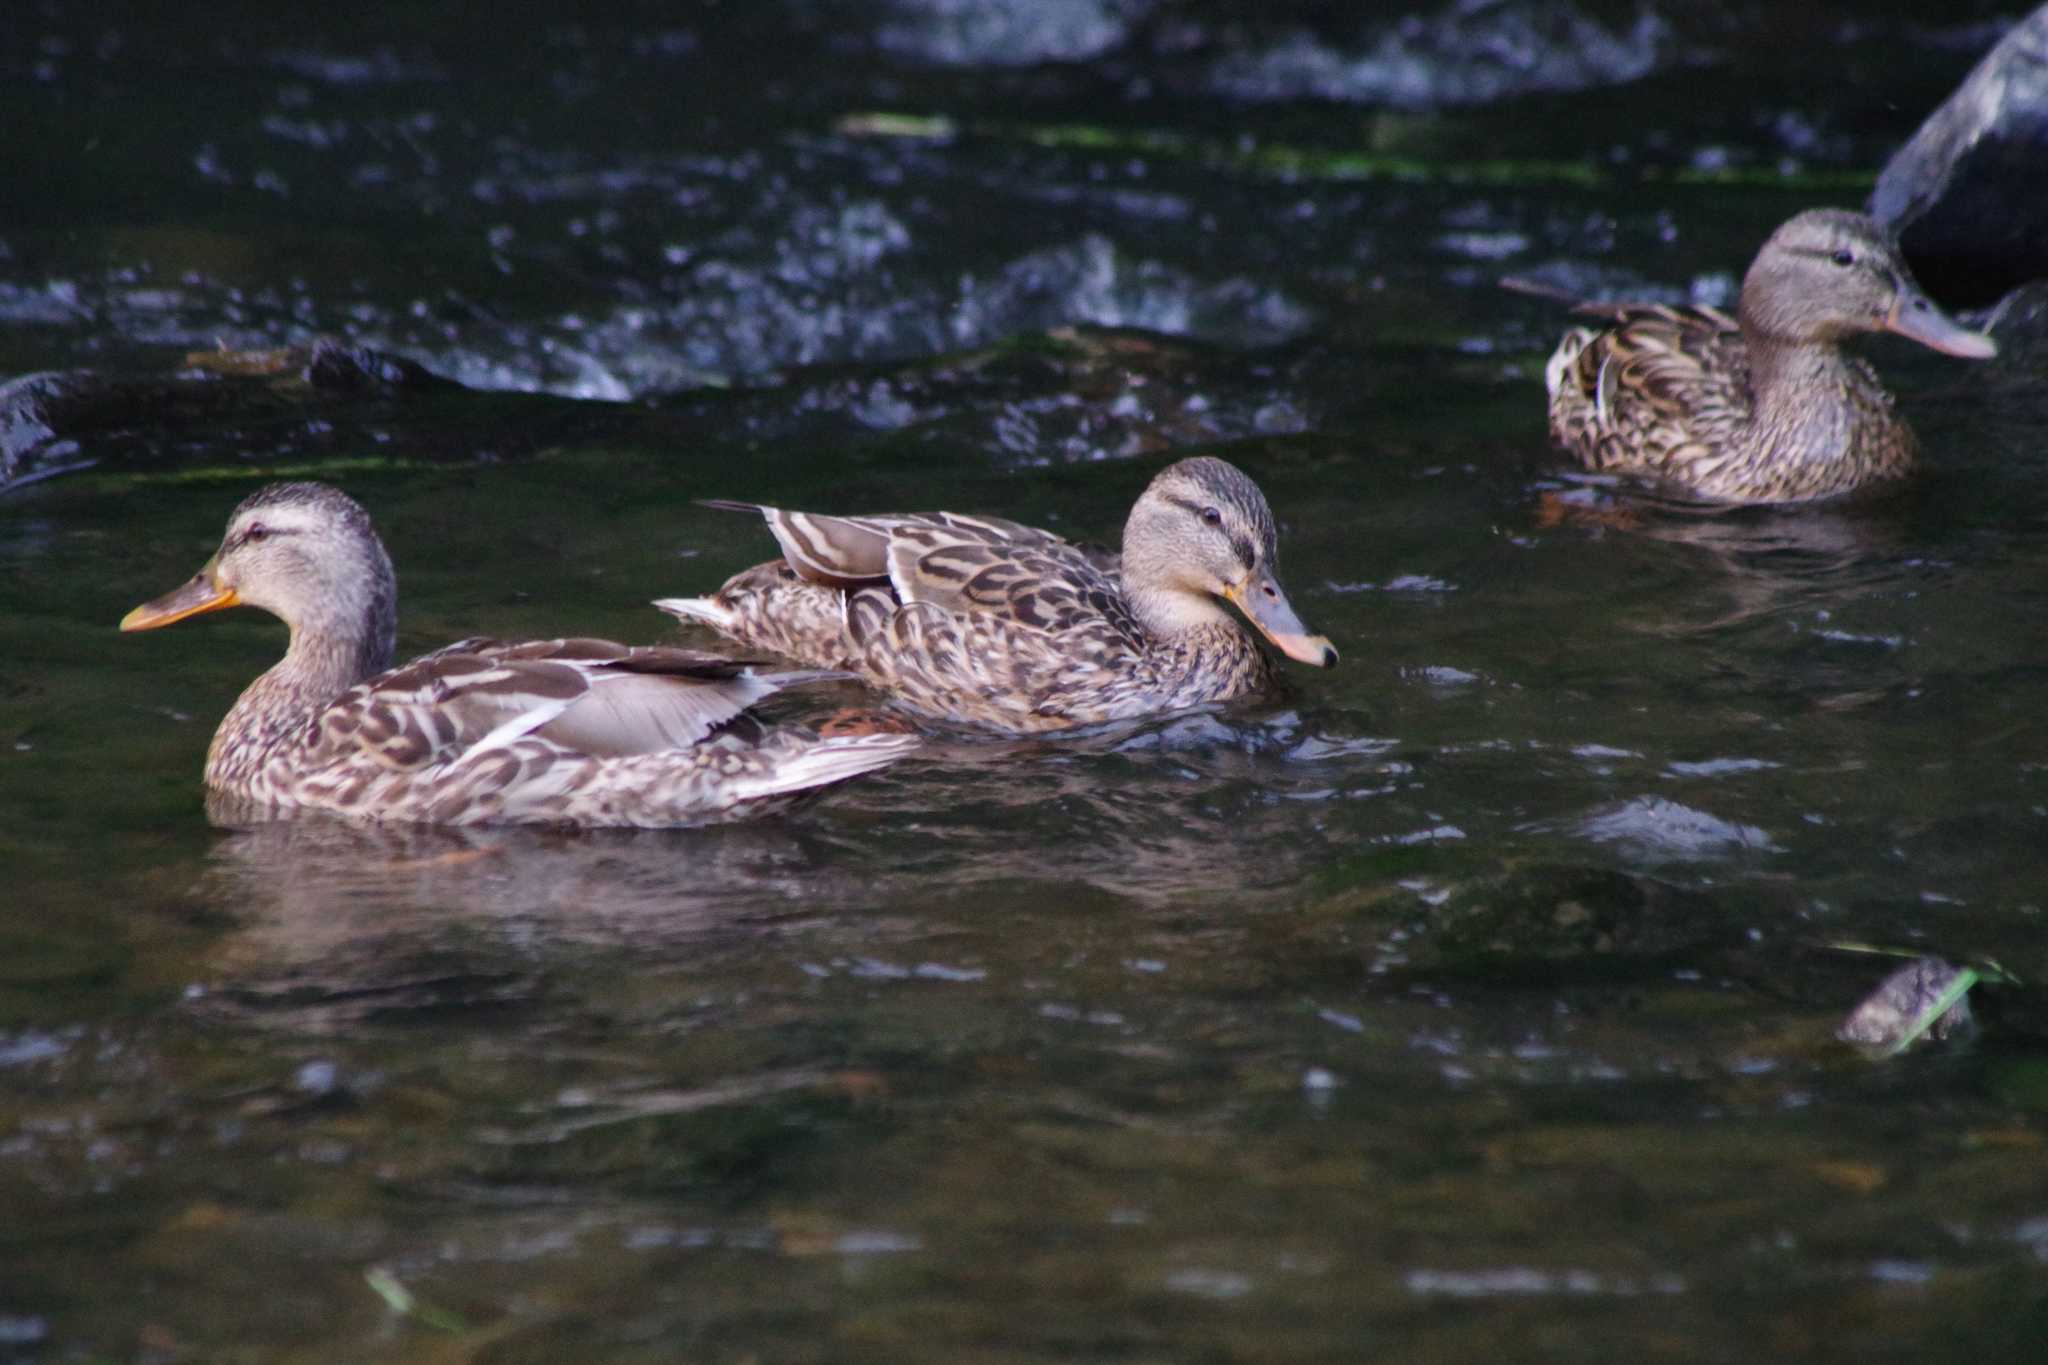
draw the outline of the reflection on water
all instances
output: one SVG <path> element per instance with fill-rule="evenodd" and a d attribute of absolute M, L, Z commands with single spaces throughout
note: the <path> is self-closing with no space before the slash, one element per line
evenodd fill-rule
<path fill-rule="evenodd" d="M 776 903 L 796 904 L 829 889 L 829 858 L 799 834 L 770 824 L 739 839 L 644 840 L 602 832 L 471 831 L 310 818 L 270 822 L 231 832 L 214 847 L 202 894 L 234 906 L 247 925 L 231 939 L 236 951 L 312 962 L 355 940 L 411 934 L 430 941 L 452 930 L 502 925 L 556 939 L 619 942 L 688 938 L 744 912 L 767 914 Z"/>
<path fill-rule="evenodd" d="M 1804 612 L 1819 615 L 1928 566 L 1915 559 L 1915 530 L 1902 519 L 1902 501 L 1909 489 L 1887 490 L 1879 496 L 1800 508 L 1732 507 L 1675 499 L 1607 478 L 1569 478 L 1539 491 L 1538 524 L 1573 529 L 1592 535 L 1615 534 L 1679 550 L 1681 559 L 1727 600 L 1725 608 L 1704 619 L 1667 615 L 1644 621 L 1646 630 L 1675 635 L 1711 635 L 1752 622 Z"/>
<path fill-rule="evenodd" d="M 228 832 L 214 844 L 196 893 L 204 902 L 233 906 L 238 928 L 218 943 L 219 961 L 237 973 L 332 962 L 338 950 L 384 945 L 357 955 L 370 964 L 402 942 L 424 947 L 482 932 L 498 939 L 669 951 L 715 932 L 810 916 L 851 915 L 916 901 L 941 877 L 963 892 L 978 884 L 1024 885 L 1050 876 L 1130 903 L 1164 905 L 1292 885 L 1329 853 L 1314 827 L 1317 806 L 1378 794 L 1407 771 L 1405 762 L 1374 763 L 1386 741 L 1330 742 L 1291 712 L 1242 719 L 1208 710 L 1046 741 L 937 738 L 904 774 L 838 792 L 788 818 L 689 832 L 474 830 L 349 822 L 320 816 L 252 821 L 230 804 L 211 803 L 208 815 Z"/>

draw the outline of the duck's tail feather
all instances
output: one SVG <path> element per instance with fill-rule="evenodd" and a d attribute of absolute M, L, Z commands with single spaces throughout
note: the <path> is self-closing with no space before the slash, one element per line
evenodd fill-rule
<path fill-rule="evenodd" d="M 680 620 L 702 622 L 722 630 L 730 630 L 737 623 L 737 613 L 733 608 L 722 603 L 714 596 L 701 597 L 656 599 L 652 604 L 658 609 Z"/>
<path fill-rule="evenodd" d="M 830 738 L 811 742 L 793 755 L 780 757 L 763 772 L 742 778 L 734 789 L 740 801 L 785 795 L 840 782 L 892 764 L 922 745 L 915 735 L 884 733 Z"/>

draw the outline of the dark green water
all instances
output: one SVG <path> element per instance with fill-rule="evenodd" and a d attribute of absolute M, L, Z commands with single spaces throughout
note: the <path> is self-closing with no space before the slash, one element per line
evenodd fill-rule
<path fill-rule="evenodd" d="M 1972 60 L 1873 8 L 1822 93 L 1768 32 L 1625 85 L 1414 115 L 1295 99 L 1220 104 L 1183 48 L 993 74 L 892 63 L 818 18 L 755 30 L 697 9 L 525 47 L 391 7 L 349 34 L 170 35 L 55 8 L 17 26 L 27 54 L 64 40 L 55 77 L 1 94 L 67 175 L 0 237 L 4 364 L 149 369 L 216 332 L 245 345 L 335 330 L 558 398 L 486 392 L 302 423 L 144 431 L 101 464 L 0 501 L 0 1360 L 2021 1360 L 2048 1335 L 2048 1068 L 2029 991 L 1976 1040 L 1869 1063 L 1832 1036 L 1884 966 L 1824 949 L 1844 939 L 1993 960 L 2038 982 L 2048 881 L 2048 490 L 2027 337 L 1989 368 L 1873 346 L 1928 446 L 1929 477 L 1874 506 L 1702 518 L 1611 500 L 1558 475 L 1541 438 L 1540 361 L 1558 319 L 1486 281 L 1550 264 L 1670 291 L 1741 264 L 1772 223 L 1841 189 L 1544 179 L 1546 164 L 1776 167 L 1805 120 L 1798 176 L 1868 170 Z M 706 589 L 767 552 L 759 526 L 690 503 L 724 495 L 850 510 L 954 506 L 1106 539 L 1162 459 L 1220 452 L 1259 479 L 1282 522 L 1282 580 L 1345 661 L 1260 704 L 1062 741 L 951 740 L 784 820 L 632 836 L 210 828 L 197 780 L 211 726 L 283 637 L 253 612 L 122 638 L 113 623 L 199 565 L 233 503 L 275 472 L 328 472 L 372 509 L 400 569 L 403 650 L 477 633 L 671 638 L 647 598 Z M 1332 179 L 1182 153 L 1249 130 L 1264 144 L 1515 159 L 1501 184 Z M 991 134 L 938 143 L 834 135 L 840 115 L 873 109 L 1183 136 L 1180 149 L 1103 153 Z M 65 130 L 88 124 L 141 189 L 82 174 Z M 742 379 L 739 389 L 668 391 L 684 374 Z M 400 1283 L 424 1306 L 398 1313 L 372 1283 Z M 1043 338 L 1070 320 L 1146 328 Z M 783 697 L 792 716 L 861 699 Z"/>

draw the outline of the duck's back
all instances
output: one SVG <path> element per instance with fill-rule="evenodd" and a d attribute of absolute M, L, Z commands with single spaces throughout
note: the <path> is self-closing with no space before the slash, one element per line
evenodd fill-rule
<path fill-rule="evenodd" d="M 971 617 L 984 617 L 1021 631 L 1067 638 L 1099 636 L 1105 646 L 1142 647 L 1145 638 L 1124 596 L 1118 556 L 1028 528 L 1014 528 L 1023 534 L 991 534 L 982 523 L 957 520 L 921 520 L 900 522 L 891 536 L 887 557 L 888 579 L 903 605 L 918 605 Z"/>
<path fill-rule="evenodd" d="M 1606 329 L 1583 327 L 1568 332 L 1546 367 L 1552 437 L 1589 469 L 1641 473 L 1686 481 L 1686 469 L 1735 443 L 1753 417 L 1747 353 L 1736 320 L 1714 308 L 1650 305 L 1615 307 L 1615 325 Z"/>
<path fill-rule="evenodd" d="M 704 621 L 747 649 L 768 649 L 808 664 L 849 670 L 922 714 L 1017 732 L 1034 732 L 1141 715 L 1240 695 L 1264 683 L 1270 669 L 1254 644 L 1232 623 L 1164 645 L 1141 628 L 1125 592 L 1119 555 L 1006 520 L 945 513 L 839 518 L 763 509 L 785 555 L 734 576 L 711 598 L 665 600 L 656 605 L 684 618 Z"/>
<path fill-rule="evenodd" d="M 1117 556 L 1026 527 L 1004 534 L 966 518 L 901 520 L 893 529 L 888 555 L 889 589 L 856 592 L 848 602 L 847 629 L 861 671 L 918 711 L 1015 730 L 1038 730 L 1110 718 L 1126 711 L 1117 703 L 1128 694 L 1144 691 L 1152 647 L 1125 598 Z"/>

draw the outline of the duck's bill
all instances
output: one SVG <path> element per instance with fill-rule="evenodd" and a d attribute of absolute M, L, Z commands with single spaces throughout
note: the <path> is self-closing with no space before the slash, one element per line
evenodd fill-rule
<path fill-rule="evenodd" d="M 182 586 L 129 612 L 120 623 L 120 631 L 127 632 L 154 629 L 172 624 L 192 616 L 237 605 L 240 599 L 233 588 L 223 587 L 214 581 L 210 565 Z"/>
<path fill-rule="evenodd" d="M 1910 290 L 1902 293 L 1887 316 L 1885 324 L 1887 329 L 1944 354 L 1962 358 L 1987 359 L 1996 356 L 1997 346 L 1989 336 L 1965 327 L 1951 318 L 1920 293 Z"/>
<path fill-rule="evenodd" d="M 1331 667 L 1337 662 L 1338 652 L 1326 637 L 1309 633 L 1294 611 L 1277 582 L 1271 575 L 1262 573 L 1228 589 L 1226 595 L 1273 645 L 1290 658 L 1316 667 Z"/>

